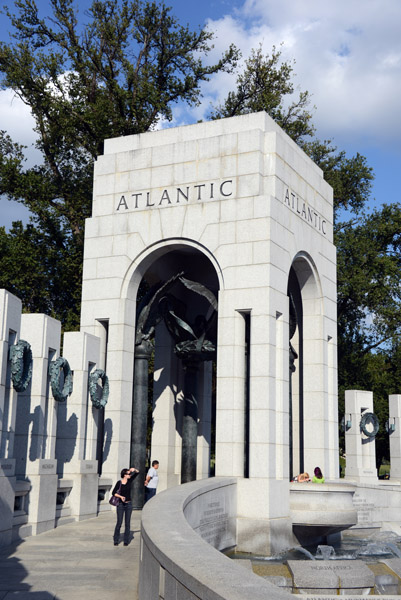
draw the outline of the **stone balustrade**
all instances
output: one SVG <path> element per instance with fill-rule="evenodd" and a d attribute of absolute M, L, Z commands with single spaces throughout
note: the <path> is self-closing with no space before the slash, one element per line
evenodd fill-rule
<path fill-rule="evenodd" d="M 290 595 L 269 583 L 218 551 L 231 546 L 235 546 L 236 530 L 236 500 L 237 488 L 236 479 L 220 477 L 192 482 L 157 494 L 144 508 L 142 512 L 139 600 L 152 600 L 157 597 L 166 600 L 200 599 L 205 600 L 242 600 L 247 597 L 255 600 L 278 599 L 289 599 Z"/>

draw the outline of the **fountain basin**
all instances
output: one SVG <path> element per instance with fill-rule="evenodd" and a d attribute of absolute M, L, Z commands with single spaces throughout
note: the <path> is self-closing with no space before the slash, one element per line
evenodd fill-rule
<path fill-rule="evenodd" d="M 348 483 L 335 482 L 335 483 L 316 484 L 310 483 L 290 483 L 290 515 L 292 522 L 294 534 L 301 544 L 317 543 L 319 541 L 324 541 L 329 536 L 349 528 L 357 523 L 357 511 L 353 504 L 353 497 L 356 487 Z"/>

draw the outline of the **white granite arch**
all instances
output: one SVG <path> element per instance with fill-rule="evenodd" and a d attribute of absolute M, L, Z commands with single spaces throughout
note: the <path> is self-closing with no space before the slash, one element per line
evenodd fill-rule
<path fill-rule="evenodd" d="M 144 274 L 151 263 L 164 254 L 174 249 L 178 250 L 183 247 L 190 247 L 198 251 L 206 256 L 214 267 L 217 276 L 219 281 L 219 289 L 224 289 L 224 275 L 218 261 L 212 252 L 206 247 L 195 240 L 182 238 L 172 238 L 158 241 L 141 251 L 128 268 L 121 287 L 121 298 L 136 299 L 137 290 Z"/>

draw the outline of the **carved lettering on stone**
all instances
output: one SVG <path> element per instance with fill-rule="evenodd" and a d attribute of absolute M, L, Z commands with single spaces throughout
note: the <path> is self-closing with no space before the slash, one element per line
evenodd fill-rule
<path fill-rule="evenodd" d="M 227 199 L 234 195 L 234 181 L 231 179 L 220 182 L 209 182 L 197 184 L 165 188 L 160 190 L 127 192 L 116 196 L 115 207 L 115 211 L 119 213 L 132 210 L 142 210 L 154 207 L 164 207 L 183 204 Z"/>
<path fill-rule="evenodd" d="M 325 236 L 327 235 L 327 220 L 313 208 L 304 200 L 294 193 L 289 188 L 285 188 L 284 197 L 283 201 L 286 206 L 320 233 Z"/>

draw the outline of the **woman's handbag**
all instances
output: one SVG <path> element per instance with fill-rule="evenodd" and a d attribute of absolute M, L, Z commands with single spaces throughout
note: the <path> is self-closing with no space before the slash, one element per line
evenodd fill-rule
<path fill-rule="evenodd" d="M 117 507 L 120 503 L 121 502 L 120 498 L 119 498 L 114 495 L 112 495 L 109 500 L 109 503 L 113 506 Z M 116 493 L 120 494 L 121 488 L 121 482 L 118 490 Z"/>

